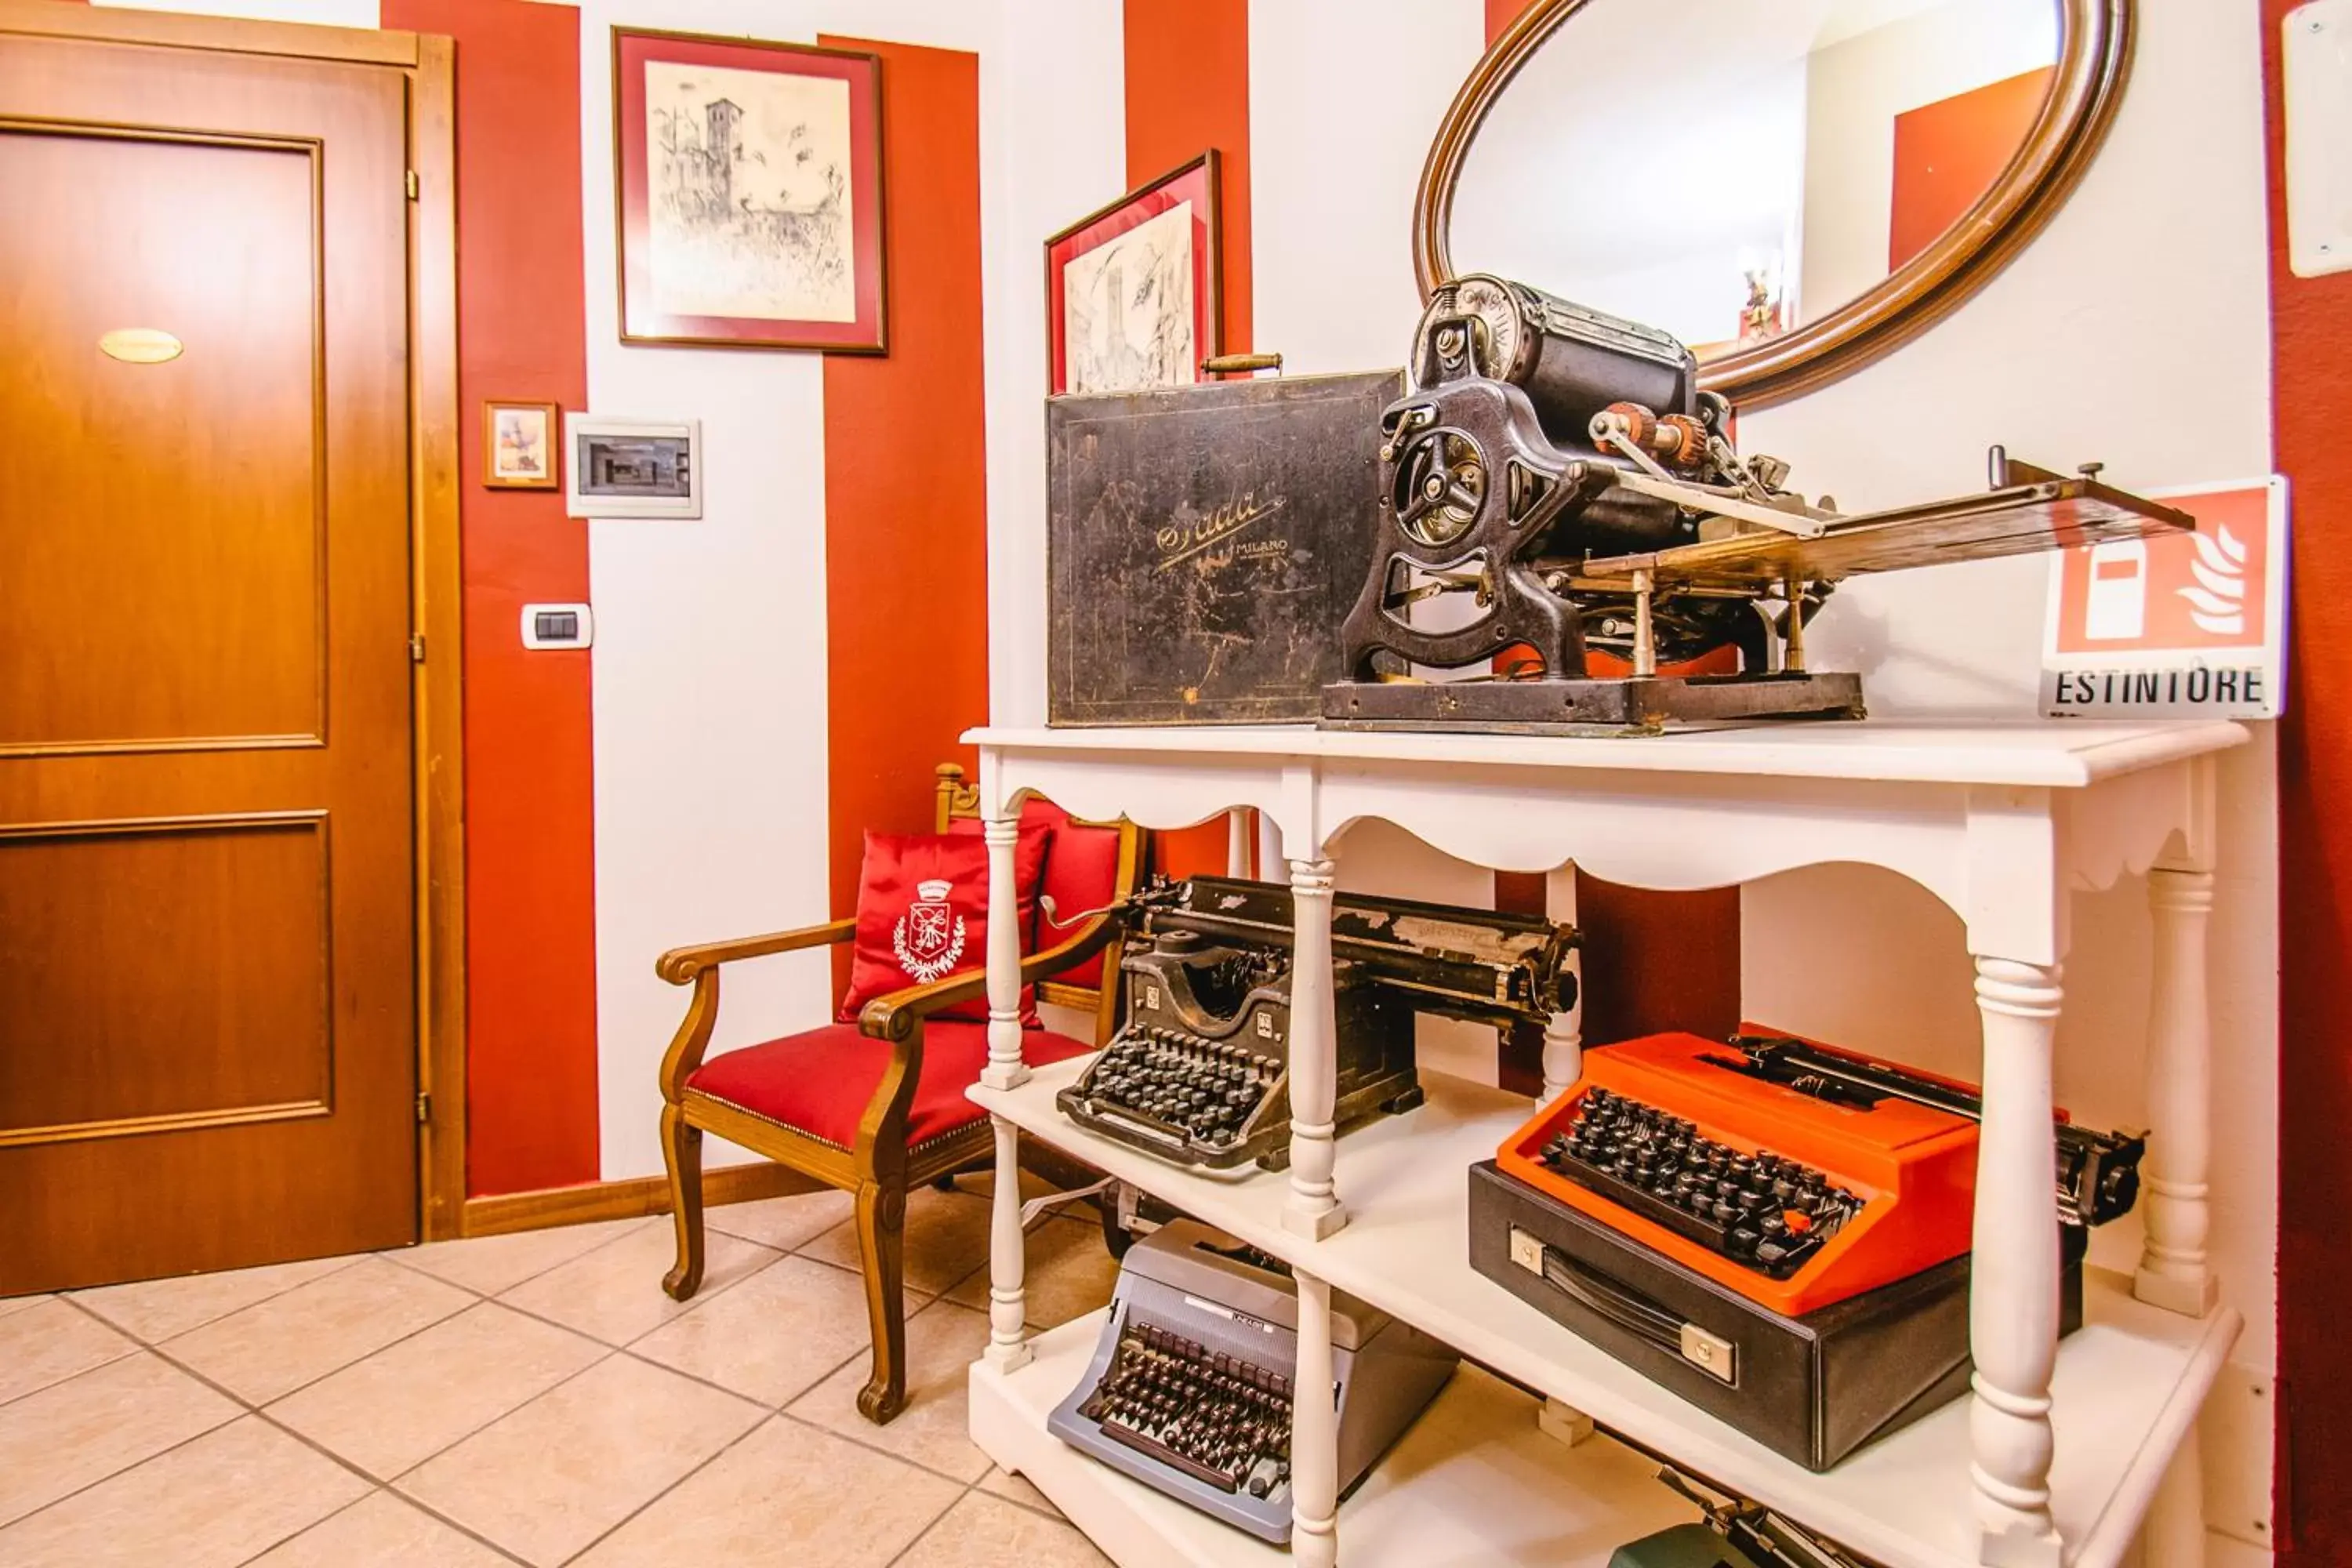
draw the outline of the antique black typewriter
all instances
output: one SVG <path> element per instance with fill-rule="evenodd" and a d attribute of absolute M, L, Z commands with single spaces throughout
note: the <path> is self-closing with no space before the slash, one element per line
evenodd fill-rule
<path fill-rule="evenodd" d="M 1251 1163 L 1278 1170 L 1288 1163 L 1292 895 L 1280 884 L 1205 877 L 1159 885 L 1135 897 L 1128 915 L 1133 933 L 1118 975 L 1122 1023 L 1112 1039 L 1056 1101 L 1063 1111 L 1088 1129 L 1171 1162 L 1223 1170 Z M 1335 898 L 1332 940 L 1338 1057 L 1336 1121 L 1340 1127 L 1421 1104 L 1413 1043 L 1414 1015 L 1423 1012 L 1503 1026 L 1543 1020 L 1574 1004 L 1575 977 L 1565 966 L 1578 941 L 1573 928 L 1527 916 L 1342 893 Z"/>
<path fill-rule="evenodd" d="M 1288 1269 L 1281 1262 L 1193 1221 L 1178 1219 L 1139 1242 L 1127 1255 L 1095 1357 L 1076 1388 L 1048 1417 L 1053 1435 L 1122 1471 L 1265 1541 L 1287 1542 L 1291 1530 L 1289 1448 L 1296 1357 L 1297 1297 Z M 1451 1349 L 1343 1293 L 1334 1292 L 1331 1310 L 1341 1494 L 1345 1495 L 1439 1392 L 1458 1362 Z"/>

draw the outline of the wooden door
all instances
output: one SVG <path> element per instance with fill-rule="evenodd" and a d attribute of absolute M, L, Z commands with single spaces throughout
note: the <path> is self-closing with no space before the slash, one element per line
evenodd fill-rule
<path fill-rule="evenodd" d="M 405 77 L 362 65 L 4 34 L 0 41 L 0 1295 L 398 1245 L 416 1237 L 415 928 L 413 910 Z M 123 329 L 171 334 L 177 355 L 146 363 Z"/>

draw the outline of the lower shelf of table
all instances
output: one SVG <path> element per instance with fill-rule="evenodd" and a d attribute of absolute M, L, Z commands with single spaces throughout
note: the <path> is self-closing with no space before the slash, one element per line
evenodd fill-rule
<path fill-rule="evenodd" d="M 1696 1516 L 1695 1509 L 1654 1480 L 1655 1463 L 1601 1436 L 1570 1447 L 1538 1429 L 1536 1400 L 1482 1371 L 1466 1365 L 1339 1510 L 1341 1559 L 1350 1565 L 1543 1564 L 1550 1568 L 1603 1568 L 1617 1545 Z M 1289 1552 L 1253 1539 L 1064 1444 L 1045 1428 L 1048 1415 L 1083 1375 L 1107 1314 L 1099 1310 L 1035 1338 L 1034 1360 L 1007 1374 L 979 1362 L 970 1373 L 970 1429 L 972 1439 L 997 1465 L 1024 1476 L 1122 1568 L 1230 1568 L 1289 1562 Z"/>
<path fill-rule="evenodd" d="M 1319 1243 L 1284 1228 L 1288 1176 L 1261 1172 L 1241 1181 L 1205 1177 L 1084 1131 L 1057 1111 L 1053 1096 L 1086 1065 L 1082 1058 L 1038 1069 L 1029 1082 L 1007 1092 L 975 1087 L 971 1099 L 1024 1131 L 1449 1342 L 1475 1360 L 1585 1411 L 1604 1426 L 1894 1568 L 1973 1568 L 1979 1552 L 1969 1473 L 1968 1400 L 1958 1400 L 1818 1476 L 1668 1393 L 1475 1273 L 1467 1263 L 1467 1166 L 1493 1152 L 1531 1113 L 1526 1098 L 1425 1072 L 1426 1105 L 1350 1133 L 1338 1142 L 1337 1186 L 1351 1223 Z M 2085 1325 L 2061 1344 L 2053 1388 L 2053 1505 L 2069 1568 L 2111 1568 L 2121 1561 L 2243 1322 L 2228 1308 L 2197 1321 L 2150 1307 L 2131 1297 L 2128 1280 L 2095 1269 L 2086 1276 Z"/>

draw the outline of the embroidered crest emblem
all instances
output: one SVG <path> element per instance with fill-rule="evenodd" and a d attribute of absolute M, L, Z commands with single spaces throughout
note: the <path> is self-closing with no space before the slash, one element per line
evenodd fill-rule
<path fill-rule="evenodd" d="M 894 952 L 904 971 L 918 983 L 929 983 L 950 972 L 960 961 L 965 947 L 965 922 L 961 916 L 954 915 L 946 901 L 952 885 L 945 879 L 929 879 L 917 884 L 918 899 L 897 921 L 893 936 Z"/>

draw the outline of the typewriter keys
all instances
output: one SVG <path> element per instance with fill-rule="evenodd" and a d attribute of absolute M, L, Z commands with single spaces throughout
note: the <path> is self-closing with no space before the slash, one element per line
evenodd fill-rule
<path fill-rule="evenodd" d="M 1863 1206 L 1860 1198 L 1815 1170 L 1765 1150 L 1748 1153 L 1700 1135 L 1694 1122 L 1597 1086 L 1590 1090 L 1569 1126 L 1546 1142 L 1540 1160 L 1559 1174 L 1741 1265 L 1779 1279 L 1790 1278 Z"/>

